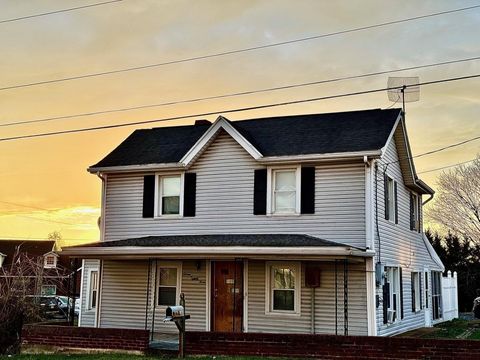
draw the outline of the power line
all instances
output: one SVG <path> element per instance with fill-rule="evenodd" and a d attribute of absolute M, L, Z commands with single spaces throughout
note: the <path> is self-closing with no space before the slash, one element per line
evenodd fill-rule
<path fill-rule="evenodd" d="M 36 238 L 28 236 L 23 237 L 15 236 L 10 236 L 0 235 L 0 239 L 4 240 L 16 240 L 37 241 L 41 240 L 46 241 L 50 240 L 47 238 Z M 81 238 L 83 239 L 73 238 L 63 238 L 63 237 L 59 240 L 64 241 L 62 240 L 71 241 L 94 241 L 96 240 Z M 0 246 L 1 244 L 1 240 L 0 241 Z"/>
<path fill-rule="evenodd" d="M 476 158 L 470 160 L 455 164 L 441 167 L 424 171 L 416 173 L 419 174 L 421 174 L 433 172 L 442 170 L 459 166 L 469 163 L 470 163 L 478 159 Z"/>
<path fill-rule="evenodd" d="M 66 130 L 62 130 L 51 132 L 33 134 L 13 136 L 12 137 L 0 138 L 0 141 L 7 141 L 31 138 L 50 136 L 73 133 L 101 130 L 115 128 L 137 125 L 141 125 L 168 121 L 215 115 L 221 113 L 232 113 L 255 110 L 283 106 L 311 102 L 344 97 L 360 95 L 373 93 L 396 89 L 404 88 L 404 86 L 400 86 L 396 87 L 389 87 L 362 91 L 312 98 L 275 103 L 240 108 L 226 109 L 215 111 L 193 114 L 165 118 L 140 121 L 116 124 L 84 128 Z M 480 77 L 480 74 L 449 78 L 419 83 L 413 86 L 422 86 L 435 84 L 462 80 L 476 78 Z"/>
<path fill-rule="evenodd" d="M 360 31 L 418 20 L 438 16 L 475 9 L 480 7 L 480 5 L 471 6 L 439 12 L 391 21 L 364 26 L 328 33 L 310 36 L 296 39 L 273 43 L 250 47 L 220 52 L 174 60 L 132 67 L 116 69 L 107 71 L 99 72 L 40 81 L 7 86 L 0 88 L 1 91 L 40 85 L 76 80 L 86 78 L 102 76 L 114 74 L 158 67 L 207 59 L 247 52 L 302 42 Z"/>
<path fill-rule="evenodd" d="M 81 117 L 92 116 L 102 114 L 128 111 L 149 108 L 167 106 L 216 99 L 247 95 L 266 92 L 316 85 L 354 79 L 376 76 L 385 74 L 405 71 L 446 65 L 464 62 L 479 60 L 480 56 L 467 58 L 446 61 L 402 68 L 388 70 L 362 74 L 334 78 L 302 83 L 292 84 L 275 87 L 218 95 L 173 101 L 154 104 L 149 104 L 137 106 L 104 110 L 99 111 L 76 114 L 52 117 L 29 120 L 0 124 L 0 127 L 4 127 L 44 122 Z M 390 106 L 396 105 L 396 102 Z"/>
<path fill-rule="evenodd" d="M 56 14 L 61 13 L 73 11 L 87 8 L 99 6 L 122 1 L 124 0 L 110 0 L 112 1 L 107 1 L 103 2 L 90 4 L 76 7 L 57 10 L 48 12 L 30 15 L 14 18 L 2 20 L 0 20 L 0 24 L 12 22 L 29 19 L 39 17 Z"/>
<path fill-rule="evenodd" d="M 446 150 L 463 145 L 467 143 L 475 141 L 480 139 L 480 136 L 475 136 L 475 137 L 464 140 L 460 142 L 455 143 L 439 148 L 423 153 L 413 156 L 401 158 L 401 159 L 390 162 L 383 164 L 383 165 L 387 166 L 401 161 L 402 160 L 407 160 L 421 157 L 434 154 L 442 151 Z"/>
<path fill-rule="evenodd" d="M 73 226 L 80 225 L 78 224 L 71 223 L 59 221 L 48 219 L 37 217 L 23 215 L 13 214 L 2 214 L 1 216 L 12 216 L 24 218 L 32 220 L 42 221 L 47 222 Z"/>
<path fill-rule="evenodd" d="M 3 201 L 0 201 L 0 203 L 9 205 L 22 207 L 27 208 L 35 209 L 39 210 L 48 211 L 48 212 L 57 211 L 54 209 L 48 209 L 40 207 L 23 204 L 16 203 Z"/>

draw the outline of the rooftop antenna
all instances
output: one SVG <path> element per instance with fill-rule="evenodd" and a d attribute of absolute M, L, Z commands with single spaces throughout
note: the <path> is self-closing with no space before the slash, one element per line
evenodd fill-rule
<path fill-rule="evenodd" d="M 415 102 L 420 100 L 420 95 L 419 76 L 413 77 L 389 77 L 387 83 L 388 91 L 388 97 L 391 102 L 397 103 L 401 98 L 403 112 L 405 115 L 405 103 L 410 102 Z"/>

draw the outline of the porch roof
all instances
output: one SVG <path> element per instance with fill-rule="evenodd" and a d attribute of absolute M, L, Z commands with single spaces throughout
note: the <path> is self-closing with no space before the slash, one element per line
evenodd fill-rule
<path fill-rule="evenodd" d="M 323 256 L 335 255 L 340 256 L 355 256 L 368 257 L 374 255 L 364 249 L 357 248 L 344 244 L 330 241 L 304 234 L 219 234 L 217 235 L 186 235 L 152 236 L 94 243 L 78 246 L 63 248 L 62 253 L 67 256 L 80 258 L 95 257 L 121 257 L 142 258 L 154 256 L 167 256 L 208 257 L 224 255 L 230 256 L 278 255 Z"/>

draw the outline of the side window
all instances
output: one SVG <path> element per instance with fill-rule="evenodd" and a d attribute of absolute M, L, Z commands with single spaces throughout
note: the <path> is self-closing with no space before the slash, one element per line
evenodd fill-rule
<path fill-rule="evenodd" d="M 57 258 L 55 255 L 51 254 L 44 256 L 44 268 L 56 268 L 57 262 Z"/>
<path fill-rule="evenodd" d="M 388 297 L 386 302 L 387 306 L 387 317 L 388 323 L 393 323 L 399 321 L 400 317 L 400 276 L 398 267 L 386 267 L 386 280 L 387 286 L 389 290 L 387 295 Z"/>
<path fill-rule="evenodd" d="M 398 216 L 397 193 L 397 182 L 391 177 L 385 174 L 385 190 L 384 188 L 385 196 L 385 219 L 393 222 L 398 224 Z"/>
<path fill-rule="evenodd" d="M 417 272 L 412 272 L 411 275 L 412 298 L 412 312 L 416 312 L 421 310 L 421 292 L 422 290 L 420 286 L 420 279 L 421 273 Z"/>
<path fill-rule="evenodd" d="M 90 310 L 96 309 L 98 296 L 99 280 L 99 272 L 96 270 L 90 272 L 89 293 L 88 302 L 88 306 L 86 307 Z"/>

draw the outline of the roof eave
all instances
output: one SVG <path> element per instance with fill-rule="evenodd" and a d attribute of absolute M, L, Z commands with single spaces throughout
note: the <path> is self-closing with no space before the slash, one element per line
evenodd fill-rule
<path fill-rule="evenodd" d="M 94 166 L 87 168 L 87 172 L 94 174 L 99 173 L 132 173 L 142 171 L 157 171 L 170 170 L 174 169 L 176 170 L 184 168 L 183 164 L 176 162 L 178 163 L 164 163 L 144 164 L 132 165 L 114 166 L 96 167 Z"/>
<path fill-rule="evenodd" d="M 77 247 L 67 248 L 62 251 L 62 255 L 76 258 L 99 257 L 143 257 L 147 258 L 151 256 L 203 256 L 207 258 L 223 255 L 234 256 L 283 255 L 308 256 L 346 256 L 369 257 L 373 256 L 373 253 L 350 247 L 338 246 L 271 247 L 227 246 L 175 246 L 161 247 L 153 246 L 149 247 L 137 246 L 122 246 L 120 247 Z"/>
<path fill-rule="evenodd" d="M 263 163 L 273 163 L 295 161 L 316 161 L 329 160 L 327 161 L 336 160 L 349 160 L 362 159 L 366 156 L 372 158 L 378 158 L 382 155 L 382 151 L 380 150 L 373 150 L 353 152 L 339 152 L 333 153 L 313 154 L 297 155 L 275 156 L 266 156 L 258 160 L 258 162 Z"/>

